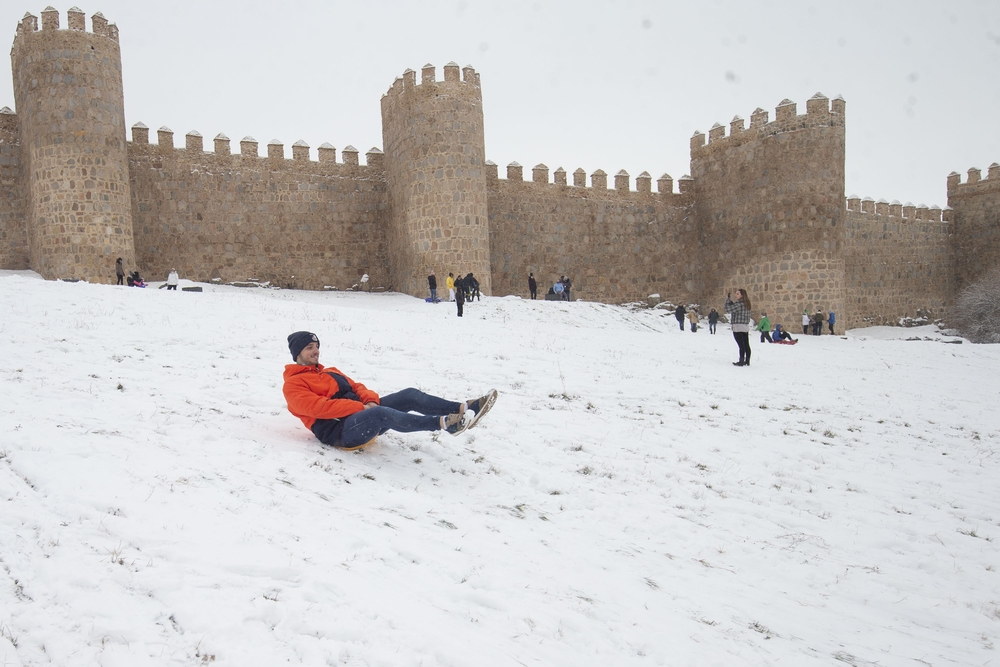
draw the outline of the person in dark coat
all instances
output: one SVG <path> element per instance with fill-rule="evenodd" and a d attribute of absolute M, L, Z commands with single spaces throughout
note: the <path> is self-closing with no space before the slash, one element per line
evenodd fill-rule
<path fill-rule="evenodd" d="M 718 312 L 715 308 L 712 308 L 708 316 L 710 334 L 715 334 L 718 321 L 720 316 Z"/>
<path fill-rule="evenodd" d="M 123 258 L 119 257 L 116 261 L 115 266 L 117 281 L 117 285 L 123 285 L 125 276 L 125 272 L 123 266 Z"/>
<path fill-rule="evenodd" d="M 684 330 L 684 321 L 687 311 L 683 305 L 678 305 L 675 311 L 675 317 L 679 324 L 681 332 Z"/>
<path fill-rule="evenodd" d="M 812 319 L 812 333 L 814 336 L 818 336 L 822 335 L 822 329 L 825 318 L 821 310 L 817 310 L 815 314 L 813 314 Z"/>
<path fill-rule="evenodd" d="M 572 284 L 568 276 L 562 276 L 561 282 L 563 283 L 564 289 L 564 299 L 570 302 L 571 298 L 570 292 Z"/>
<path fill-rule="evenodd" d="M 533 273 L 529 273 L 528 282 L 528 286 L 530 294 L 530 299 L 535 300 L 537 296 L 537 283 L 533 275 Z"/>
<path fill-rule="evenodd" d="M 428 284 L 430 291 L 431 297 L 431 301 L 436 303 L 438 301 L 437 296 L 437 283 L 435 274 L 433 270 L 431 270 L 427 278 Z"/>
<path fill-rule="evenodd" d="M 479 289 L 480 285 L 479 281 L 475 278 L 472 272 L 470 272 L 465 277 L 464 281 L 467 288 L 467 298 L 466 300 L 471 302 L 473 299 L 480 300 L 480 291 Z"/>
<path fill-rule="evenodd" d="M 463 310 L 466 294 L 466 287 L 464 278 L 459 277 L 459 278 L 455 280 L 455 288 L 457 311 L 457 317 L 463 317 Z"/>

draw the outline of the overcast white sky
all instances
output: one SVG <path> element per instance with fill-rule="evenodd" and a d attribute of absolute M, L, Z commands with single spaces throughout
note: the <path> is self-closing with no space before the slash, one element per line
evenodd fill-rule
<path fill-rule="evenodd" d="M 439 68 L 451 60 L 474 66 L 482 76 L 487 156 L 502 166 L 510 162 L 595 171 L 683 175 L 689 171 L 689 136 L 762 107 L 771 112 L 784 97 L 799 103 L 799 113 L 815 92 L 847 99 L 847 194 L 945 206 L 945 175 L 1000 162 L 1000 135 L 995 122 L 1000 104 L 1000 4 L 997 0 L 848 2 L 710 0 L 705 2 L 586 1 L 560 2 L 503 1 L 351 2 L 308 0 L 222 2 L 103 0 L 78 6 L 89 16 L 99 10 L 121 30 L 127 125 L 142 121 L 154 130 L 163 124 L 175 130 L 175 145 L 192 129 L 210 138 L 222 131 L 235 141 L 250 134 L 263 145 L 276 137 L 287 146 L 302 138 L 314 149 L 327 140 L 339 149 L 351 143 L 362 152 L 382 144 L 379 99 L 403 70 L 433 63 Z M 0 9 L 0 21 L 12 39 L 17 22 L 27 10 L 38 16 L 46 4 L 5 0 Z M 14 106 L 10 76 L 0 76 L 0 105 Z M 67 4 L 58 6 L 64 28 Z"/>

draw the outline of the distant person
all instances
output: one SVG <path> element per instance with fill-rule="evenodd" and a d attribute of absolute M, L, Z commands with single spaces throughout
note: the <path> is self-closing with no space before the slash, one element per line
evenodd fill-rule
<path fill-rule="evenodd" d="M 725 309 L 730 316 L 731 328 L 739 349 L 739 361 L 732 364 L 741 367 L 750 365 L 751 351 L 749 340 L 749 325 L 751 313 L 751 305 L 749 297 L 744 289 L 736 289 L 736 301 L 731 300 L 731 293 L 726 296 Z"/>
<path fill-rule="evenodd" d="M 807 310 L 803 310 L 802 321 L 803 335 L 808 335 L 811 324 L 811 318 Z"/>
<path fill-rule="evenodd" d="M 166 290 L 172 290 L 176 291 L 178 285 L 179 279 L 178 273 L 175 268 L 172 268 L 168 274 L 166 285 Z"/>
<path fill-rule="evenodd" d="M 824 320 L 824 316 L 821 310 L 817 310 L 815 314 L 812 317 L 812 334 L 815 336 L 820 336 L 822 333 L 822 328 Z"/>
<path fill-rule="evenodd" d="M 115 268 L 117 280 L 117 285 L 123 285 L 125 277 L 125 271 L 123 265 L 123 258 L 117 257 L 115 264 Z"/>
<path fill-rule="evenodd" d="M 830 311 L 827 319 L 830 335 L 835 335 L 834 328 L 836 317 L 834 311 Z"/>
<path fill-rule="evenodd" d="M 449 272 L 448 276 L 446 279 L 446 287 L 449 292 L 449 301 L 455 301 L 455 281 L 453 272 Z"/>
<path fill-rule="evenodd" d="M 437 282 L 435 274 L 433 270 L 431 270 L 427 278 L 428 285 L 430 290 L 432 304 L 438 302 L 437 295 Z"/>
<path fill-rule="evenodd" d="M 463 317 L 464 304 L 466 296 L 466 290 L 465 283 L 463 278 L 459 278 L 455 280 L 455 290 L 457 310 L 457 317 Z"/>
<path fill-rule="evenodd" d="M 710 334 L 715 334 L 718 321 L 720 316 L 718 312 L 715 308 L 711 308 L 708 318 Z"/>
<path fill-rule="evenodd" d="M 470 302 L 475 298 L 476 300 L 480 300 L 480 283 L 474 276 L 472 272 L 471 272 L 466 275 L 464 280 L 467 291 L 467 296 L 466 300 Z"/>
<path fill-rule="evenodd" d="M 567 276 L 562 276 L 561 281 L 564 287 L 564 296 L 565 300 L 570 301 L 571 299 L 571 290 L 572 284 L 570 278 Z"/>
<path fill-rule="evenodd" d="M 674 315 L 678 322 L 682 332 L 684 329 L 684 321 L 687 311 L 683 305 L 679 305 L 676 309 Z"/>
<path fill-rule="evenodd" d="M 552 290 L 553 288 L 553 293 L 557 295 L 560 300 L 564 298 L 563 296 L 564 292 L 564 286 L 561 281 L 556 281 L 553 285 Z"/>
<path fill-rule="evenodd" d="M 786 341 L 796 342 L 789 333 L 785 330 L 781 324 L 775 324 L 775 328 L 771 336 L 772 342 L 776 343 Z"/>
<path fill-rule="evenodd" d="M 363 291 L 368 284 L 370 279 L 369 274 L 365 273 L 361 276 L 360 285 L 360 289 Z"/>
<path fill-rule="evenodd" d="M 533 275 L 533 273 L 529 273 L 528 282 L 528 286 L 530 295 L 530 299 L 535 300 L 537 296 L 537 284 L 536 280 Z"/>
<path fill-rule="evenodd" d="M 692 310 L 688 312 L 687 317 L 690 323 L 690 331 L 694 334 L 697 330 L 700 319 L 696 309 L 692 309 Z"/>
<path fill-rule="evenodd" d="M 325 367 L 319 364 L 319 338 L 311 332 L 299 331 L 288 336 L 288 346 L 294 362 L 285 366 L 283 392 L 288 408 L 323 444 L 345 449 L 353 449 L 369 443 L 377 436 L 390 430 L 407 432 L 443 430 L 454 436 L 475 426 L 495 403 L 498 395 L 495 389 L 481 397 L 463 402 L 449 401 L 411 387 L 382 397 L 351 379 L 334 367 Z M 474 412 L 470 420 L 466 418 L 466 411 Z"/>
<path fill-rule="evenodd" d="M 772 342 L 770 334 L 771 324 L 766 312 L 762 312 L 762 316 L 755 329 L 760 332 L 760 342 L 763 343 L 767 342 L 768 343 Z"/>

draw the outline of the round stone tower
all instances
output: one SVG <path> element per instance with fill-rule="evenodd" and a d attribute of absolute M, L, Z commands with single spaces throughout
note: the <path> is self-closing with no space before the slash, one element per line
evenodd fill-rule
<path fill-rule="evenodd" d="M 120 52 L 117 28 L 98 13 L 92 16 L 93 33 L 87 33 L 84 14 L 74 7 L 67 14 L 67 29 L 60 29 L 58 12 L 50 7 L 43 11 L 40 31 L 37 17 L 28 14 L 19 22 L 11 54 L 15 100 L 20 123 L 21 143 L 26 176 L 30 267 L 47 279 L 82 279 L 93 282 L 114 282 L 116 257 L 123 257 L 126 269 L 134 268 L 134 250 Z"/>
<path fill-rule="evenodd" d="M 458 64 L 450 63 L 444 67 L 444 81 L 435 81 L 435 67 L 425 65 L 418 85 L 415 71 L 407 70 L 381 99 L 385 169 L 391 209 L 388 238 L 393 289 L 420 297 L 428 294 L 426 278 L 431 270 L 435 271 L 442 291 L 448 271 L 457 276 L 473 272 L 483 294 L 491 294 L 491 274 L 482 99 L 479 77 L 472 67 L 465 67 L 461 73 Z"/>

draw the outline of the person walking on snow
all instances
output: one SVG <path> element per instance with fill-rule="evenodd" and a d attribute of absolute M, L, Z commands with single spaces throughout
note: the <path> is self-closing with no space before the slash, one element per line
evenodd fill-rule
<path fill-rule="evenodd" d="M 835 335 L 834 330 L 835 321 L 836 317 L 834 311 L 830 311 L 828 315 L 828 319 L 827 319 L 829 331 L 830 331 L 830 335 Z"/>
<path fill-rule="evenodd" d="M 533 273 L 529 273 L 528 282 L 528 286 L 531 300 L 535 300 L 537 296 L 537 284 L 536 280 L 533 275 Z"/>
<path fill-rule="evenodd" d="M 760 332 L 760 342 L 762 343 L 766 342 L 769 343 L 773 342 L 770 335 L 771 324 L 766 312 L 762 312 L 762 316 L 755 329 Z"/>
<path fill-rule="evenodd" d="M 708 315 L 708 318 L 710 334 L 715 334 L 718 321 L 720 317 L 718 311 L 713 307 Z"/>
<path fill-rule="evenodd" d="M 176 291 L 179 281 L 179 277 L 176 269 L 172 268 L 168 275 L 166 283 L 166 289 Z"/>
<path fill-rule="evenodd" d="M 697 330 L 700 319 L 697 310 L 693 309 L 687 313 L 687 317 L 690 323 L 690 331 L 694 334 Z"/>
<path fill-rule="evenodd" d="M 370 442 L 377 436 L 390 430 L 407 432 L 444 430 L 454 436 L 477 425 L 496 402 L 498 394 L 494 389 L 481 397 L 462 402 L 451 401 L 410 388 L 381 397 L 375 392 L 352 380 L 336 368 L 319 365 L 320 342 L 315 333 L 299 331 L 288 335 L 288 346 L 294 362 L 285 366 L 283 392 L 288 408 L 323 444 L 346 449 L 357 448 Z M 472 411 L 473 417 L 466 419 L 466 411 Z"/>
<path fill-rule="evenodd" d="M 674 314 L 679 324 L 680 330 L 683 331 L 684 329 L 684 320 L 687 312 L 685 307 L 683 305 L 679 305 L 676 309 Z"/>
<path fill-rule="evenodd" d="M 123 285 L 124 281 L 125 273 L 123 266 L 123 258 L 117 257 L 115 264 L 115 268 L 117 280 L 117 285 Z"/>
<path fill-rule="evenodd" d="M 802 320 L 803 335 L 808 335 L 811 322 L 811 319 L 807 309 L 803 311 Z"/>
<path fill-rule="evenodd" d="M 727 294 L 725 305 L 725 310 L 729 313 L 732 331 L 739 348 L 739 361 L 732 364 L 741 367 L 750 365 L 751 351 L 749 340 L 749 326 L 751 311 L 751 305 L 749 297 L 744 289 L 736 289 L 736 301 L 731 300 L 731 293 Z"/>

